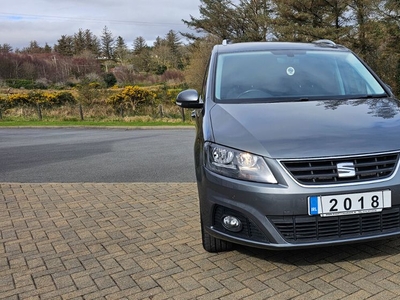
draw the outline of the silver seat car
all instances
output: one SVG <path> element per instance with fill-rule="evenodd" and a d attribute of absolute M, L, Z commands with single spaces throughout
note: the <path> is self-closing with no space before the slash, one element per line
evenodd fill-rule
<path fill-rule="evenodd" d="M 230 250 L 236 244 L 269 249 L 287 249 L 333 245 L 393 237 L 400 234 L 400 176 L 399 172 L 400 134 L 400 114 L 399 103 L 392 92 L 364 62 L 348 49 L 328 40 L 322 40 L 312 43 L 259 42 L 216 45 L 212 51 L 202 91 L 186 90 L 177 95 L 177 104 L 182 107 L 195 109 L 197 131 L 194 149 L 196 174 L 200 206 L 200 217 L 204 250 L 215 252 Z"/>

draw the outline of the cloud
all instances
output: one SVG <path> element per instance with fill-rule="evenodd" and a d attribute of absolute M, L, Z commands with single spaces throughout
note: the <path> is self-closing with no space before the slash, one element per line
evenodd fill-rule
<path fill-rule="evenodd" d="M 30 41 L 36 40 L 40 46 L 48 45 L 53 46 L 62 35 L 72 35 L 80 29 L 88 29 L 97 36 L 101 36 L 104 26 L 106 26 L 114 37 L 122 36 L 129 47 L 136 37 L 142 36 L 150 45 L 158 36 L 164 37 L 169 30 L 189 32 L 188 28 L 183 24 L 182 19 L 188 20 L 191 15 L 198 16 L 200 0 L 117 0 L 113 1 L 107 0 L 33 0 L 29 1 L 21 0 L 12 0 L 0 6 L 0 26 L 2 32 L 0 44 L 8 43 L 15 49 L 29 46 Z"/>

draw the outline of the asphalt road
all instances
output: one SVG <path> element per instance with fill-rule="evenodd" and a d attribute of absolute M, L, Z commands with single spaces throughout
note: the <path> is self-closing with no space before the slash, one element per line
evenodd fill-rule
<path fill-rule="evenodd" d="M 75 182 L 195 182 L 193 160 L 193 145 L 195 134 L 194 129 L 101 129 L 29 128 L 0 128 L 0 182 L 19 182 L 23 183 L 54 182 L 68 183 Z"/>

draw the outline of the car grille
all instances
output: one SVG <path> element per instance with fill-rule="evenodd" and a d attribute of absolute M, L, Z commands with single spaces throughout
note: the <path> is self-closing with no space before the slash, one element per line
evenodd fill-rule
<path fill-rule="evenodd" d="M 318 185 L 335 184 L 361 182 L 387 178 L 391 176 L 396 168 L 399 154 L 397 153 L 391 153 L 389 154 L 373 155 L 369 156 L 326 159 L 305 160 L 295 161 L 281 161 L 282 165 L 285 167 L 295 180 L 304 185 Z M 344 162 L 351 162 L 354 164 L 355 176 L 344 178 L 338 177 L 337 164 Z"/>
<path fill-rule="evenodd" d="M 331 217 L 309 216 L 278 217 L 268 218 L 273 223 L 285 240 L 299 243 L 303 242 L 324 241 L 334 240 L 357 237 L 378 235 L 383 233 L 400 232 L 400 211 L 399 207 L 394 207 L 389 209 L 385 209 L 381 212 L 377 213 L 371 213 L 345 216 Z"/>

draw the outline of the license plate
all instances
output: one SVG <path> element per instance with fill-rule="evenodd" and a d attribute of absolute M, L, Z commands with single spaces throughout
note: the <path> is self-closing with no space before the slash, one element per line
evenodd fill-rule
<path fill-rule="evenodd" d="M 352 214 L 370 213 L 382 211 L 383 208 L 391 207 L 391 192 L 389 189 L 384 191 L 380 191 L 360 193 L 323 196 L 312 196 L 308 197 L 308 201 L 309 215 L 319 215 L 323 217 L 332 216 L 336 216 Z"/>

